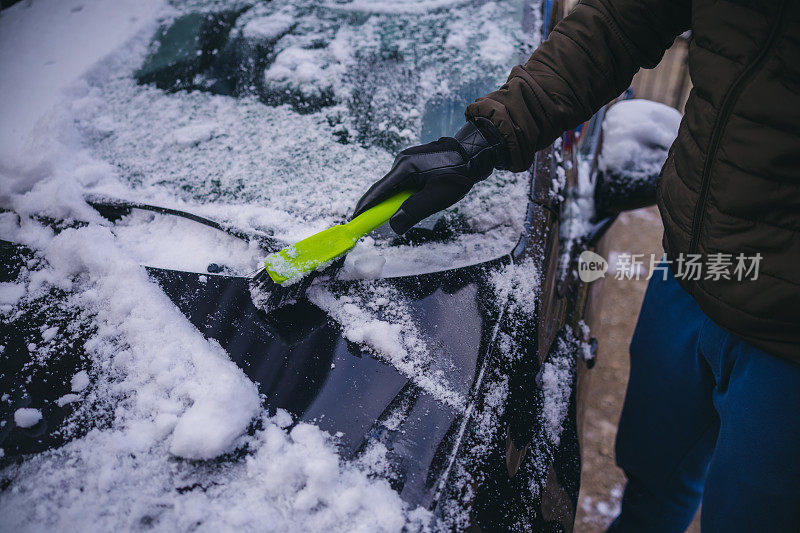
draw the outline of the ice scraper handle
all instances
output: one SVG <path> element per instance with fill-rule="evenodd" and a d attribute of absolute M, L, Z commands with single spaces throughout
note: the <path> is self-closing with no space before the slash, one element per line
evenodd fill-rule
<path fill-rule="evenodd" d="M 344 225 L 356 235 L 364 236 L 385 223 L 396 213 L 401 206 L 415 191 L 407 190 L 396 194 L 366 210 Z"/>
<path fill-rule="evenodd" d="M 391 196 L 365 211 L 346 224 L 337 225 L 317 233 L 268 256 L 265 261 L 265 270 L 271 280 L 277 285 L 302 277 L 307 273 L 322 267 L 346 253 L 356 244 L 359 239 L 383 224 L 391 218 L 399 208 L 414 192 L 404 191 Z"/>
<path fill-rule="evenodd" d="M 389 219 L 390 226 L 397 234 L 402 234 L 425 218 L 451 206 L 463 198 L 477 182 L 487 178 L 495 168 L 499 169 L 506 168 L 508 152 L 505 140 L 493 124 L 486 119 L 477 118 L 466 124 L 452 137 L 443 137 L 437 141 L 403 150 L 396 158 L 392 167 L 385 176 L 374 184 L 361 198 L 354 209 L 354 217 L 358 216 L 399 191 L 411 189 L 418 191 L 409 197 Z"/>

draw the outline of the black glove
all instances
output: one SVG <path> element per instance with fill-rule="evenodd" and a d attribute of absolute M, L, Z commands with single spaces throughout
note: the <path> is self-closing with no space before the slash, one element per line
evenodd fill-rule
<path fill-rule="evenodd" d="M 443 137 L 437 141 L 403 150 L 396 158 L 390 171 L 370 188 L 356 204 L 353 217 L 397 193 L 404 190 L 418 191 L 407 199 L 390 220 L 390 226 L 398 234 L 402 234 L 426 217 L 449 207 L 464 197 L 475 183 L 487 178 L 495 168 L 500 169 L 508 168 L 508 151 L 504 138 L 488 119 L 477 118 L 465 124 L 453 137 Z"/>

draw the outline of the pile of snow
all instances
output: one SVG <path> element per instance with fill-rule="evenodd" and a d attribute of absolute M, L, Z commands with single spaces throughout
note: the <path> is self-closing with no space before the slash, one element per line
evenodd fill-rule
<path fill-rule="evenodd" d="M 68 404 L 74 403 L 79 401 L 81 397 L 79 395 L 70 393 L 60 397 L 56 400 L 56 404 L 60 407 L 62 407 Z"/>
<path fill-rule="evenodd" d="M 381 274 L 386 263 L 386 258 L 379 254 L 361 254 L 354 258 L 353 261 L 354 274 L 358 276 L 361 279 L 373 279 L 381 277 Z"/>
<path fill-rule="evenodd" d="M 14 416 L 14 421 L 16 425 L 22 428 L 29 428 L 33 426 L 42 419 L 42 414 L 40 410 L 33 408 L 20 408 L 15 411 Z"/>
<path fill-rule="evenodd" d="M 218 345 L 209 342 L 187 320 L 133 258 L 120 248 L 108 229 L 94 225 L 76 229 L 67 229 L 45 242 L 30 239 L 31 235 L 24 229 L 7 224 L 0 227 L 3 238 L 42 248 L 49 267 L 30 273 L 28 292 L 31 298 L 51 287 L 66 288 L 72 292 L 72 304 L 97 313 L 97 334 L 85 345 L 97 362 L 109 365 L 107 379 L 114 379 L 114 393 L 128 396 L 126 408 L 117 410 L 118 424 L 146 447 L 170 436 L 170 451 L 177 456 L 195 459 L 209 459 L 232 450 L 260 409 L 260 400 L 256 388 Z M 84 371 L 73 376 L 71 384 L 74 393 L 88 387 L 89 375 Z M 172 421 L 168 428 L 158 427 L 157 421 L 166 415 Z"/>
<path fill-rule="evenodd" d="M 6 282 L 2 282 L 0 285 L 0 308 L 5 308 L 10 310 L 25 294 L 25 286 L 21 284 Z"/>
<path fill-rule="evenodd" d="M 227 272 L 242 275 L 248 275 L 260 268 L 265 252 L 253 241 L 248 242 L 213 228 L 179 217 L 156 214 L 140 210 L 133 210 L 130 214 L 117 221 L 112 230 L 117 242 L 137 259 L 139 263 L 150 266 L 196 272 L 206 272 L 210 264 L 224 266 Z"/>
<path fill-rule="evenodd" d="M 43 529 L 93 531 L 150 528 L 168 531 L 207 530 L 350 531 L 400 532 L 405 527 L 413 531 L 425 530 L 431 514 L 423 510 L 409 511 L 385 480 L 368 478 L 361 469 L 342 463 L 329 436 L 314 426 L 301 423 L 290 429 L 291 417 L 283 411 L 275 416 L 262 420 L 263 428 L 247 439 L 246 445 L 252 452 L 243 459 L 222 465 L 171 461 L 162 444 L 148 450 L 141 445 L 141 441 L 116 431 L 96 431 L 55 451 L 47 452 L 9 469 L 14 482 L 0 500 L 0 525 L 4 530 L 31 531 Z"/>
<path fill-rule="evenodd" d="M 291 47 L 285 49 L 279 53 L 272 64 L 266 71 L 264 75 L 267 82 L 279 91 L 297 88 L 304 97 L 322 97 L 325 92 L 331 91 L 338 73 L 336 68 L 340 66 L 334 59 L 331 52 L 327 48 L 317 49 L 306 49 Z"/>
<path fill-rule="evenodd" d="M 527 348 L 519 343 L 519 339 L 524 336 L 535 317 L 537 302 L 541 292 L 541 272 L 535 259 L 528 258 L 519 262 L 506 265 L 493 272 L 490 279 L 494 291 L 496 307 L 504 311 L 508 331 L 499 331 L 497 345 L 504 358 L 511 360 L 516 360 L 520 358 L 520 353 Z"/>
<path fill-rule="evenodd" d="M 535 259 L 527 258 L 517 263 L 513 263 L 499 269 L 492 274 L 491 281 L 498 304 L 506 306 L 506 313 L 524 318 L 532 318 L 536 310 L 536 306 L 540 293 L 541 278 L 542 274 Z"/>
<path fill-rule="evenodd" d="M 608 109 L 603 122 L 603 146 L 598 164 L 599 170 L 617 175 L 635 178 L 653 176 L 658 174 L 666 159 L 668 150 L 677 135 L 682 116 L 680 112 L 670 106 L 643 99 L 622 100 Z"/>
<path fill-rule="evenodd" d="M 294 24 L 295 13 L 291 6 L 287 6 L 286 10 L 272 11 L 264 16 L 251 19 L 242 27 L 242 35 L 247 38 L 270 41 L 274 41 L 289 31 Z"/>
<path fill-rule="evenodd" d="M 90 379 L 88 373 L 84 370 L 79 372 L 72 376 L 71 381 L 71 390 L 74 392 L 80 392 L 84 390 L 90 383 Z"/>
<path fill-rule="evenodd" d="M 210 529 L 260 529 L 266 522 L 281 530 L 355 530 L 367 524 L 379 531 L 421 530 L 430 519 L 426 511 L 410 511 L 384 480 L 371 480 L 363 465 L 352 466 L 342 462 L 331 439 L 315 426 L 300 425 L 289 431 L 290 418 L 285 414 L 266 421 L 256 388 L 214 342 L 207 341 L 177 310 L 130 255 L 120 248 L 107 228 L 94 225 L 42 237 L 39 232 L 11 224 L 8 216 L 0 228 L 3 237 L 42 248 L 50 266 L 28 273 L 26 297 L 34 297 L 56 285 L 70 289 L 73 308 L 88 310 L 98 331 L 87 344 L 97 382 L 91 383 L 89 372 L 81 370 L 70 379 L 71 390 L 82 393 L 92 386 L 96 396 L 106 399 L 113 420 L 108 428 L 98 428 L 58 449 L 5 468 L 2 473 L 13 487 L 0 498 L 0 528 L 24 531 L 49 527 L 55 529 L 105 530 L 156 523 L 164 529 L 183 530 L 200 524 Z M 38 410 L 20 409 L 15 416 L 18 426 L 29 427 L 42 417 Z M 207 460 L 238 450 L 247 452 L 239 459 L 217 463 L 177 461 L 171 458 Z M 61 406 L 79 400 L 76 393 L 58 399 Z M 264 428 L 249 436 L 248 427 L 261 424 Z"/>

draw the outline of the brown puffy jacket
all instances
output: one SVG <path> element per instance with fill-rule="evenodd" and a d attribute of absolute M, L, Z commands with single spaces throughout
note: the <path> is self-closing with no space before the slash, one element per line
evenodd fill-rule
<path fill-rule="evenodd" d="M 553 31 L 525 65 L 514 68 L 505 86 L 468 106 L 467 117 L 488 117 L 506 137 L 511 153 L 511 170 L 520 171 L 529 168 L 535 151 L 546 147 L 565 130 L 575 127 L 624 90 L 640 67 L 654 68 L 676 36 L 691 28 L 689 65 L 693 86 L 679 131 L 660 176 L 657 200 L 665 228 L 663 243 L 670 260 L 688 254 L 712 254 L 752 255 L 761 253 L 758 280 L 679 280 L 713 321 L 761 349 L 800 363 L 800 0 L 583 0 Z"/>

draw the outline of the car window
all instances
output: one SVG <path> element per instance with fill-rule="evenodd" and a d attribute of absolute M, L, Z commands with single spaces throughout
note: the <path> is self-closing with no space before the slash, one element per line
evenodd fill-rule
<path fill-rule="evenodd" d="M 135 200 L 181 202 L 185 209 L 270 234 L 288 244 L 346 219 L 361 194 L 390 168 L 395 154 L 405 147 L 453 134 L 463 123 L 463 109 L 468 103 L 501 85 L 511 67 L 536 43 L 537 30 L 522 31 L 522 1 L 481 1 L 427 0 L 382 2 L 277 0 L 248 7 L 199 2 L 177 8 L 150 39 L 141 41 L 141 54 L 127 64 L 107 64 L 90 81 L 93 86 L 79 125 L 93 150 L 119 169 Z M 354 258 L 381 255 L 387 260 L 382 275 L 396 275 L 444 269 L 491 259 L 510 251 L 522 230 L 528 186 L 528 175 L 496 172 L 456 206 L 423 222 L 402 240 L 385 227 L 360 243 L 348 263 L 352 276 L 375 274 L 358 270 Z"/>

